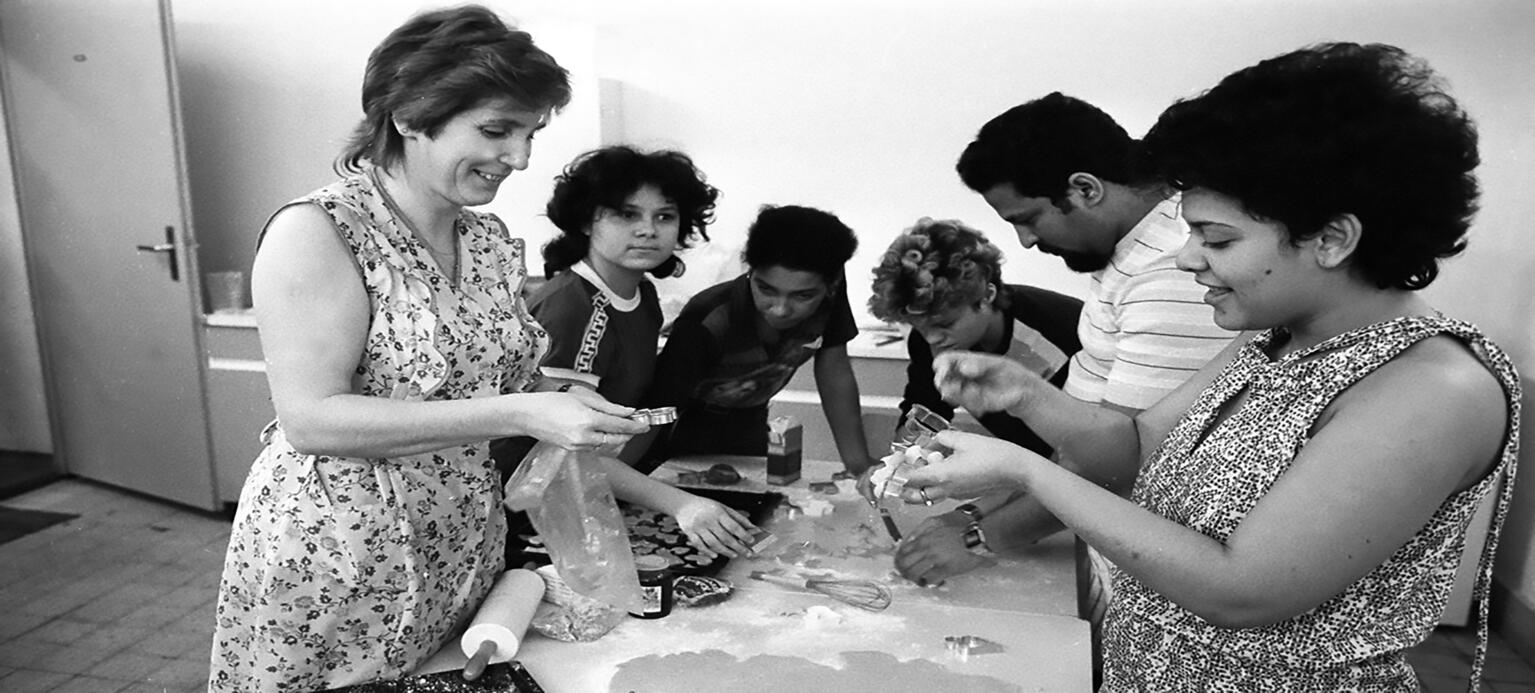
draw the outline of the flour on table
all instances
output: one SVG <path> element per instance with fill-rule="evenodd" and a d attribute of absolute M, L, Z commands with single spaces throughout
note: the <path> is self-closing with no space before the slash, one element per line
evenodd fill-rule
<path fill-rule="evenodd" d="M 757 655 L 743 660 L 720 650 L 707 650 L 700 652 L 645 656 L 622 663 L 608 686 L 609 693 L 703 690 L 719 693 L 757 693 L 764 690 L 764 682 L 771 682 L 771 689 L 790 691 L 833 690 L 843 693 L 889 693 L 892 681 L 900 681 L 902 690 L 924 690 L 964 693 L 1022 693 L 1022 687 L 991 677 L 957 673 L 926 659 L 902 661 L 888 654 L 866 651 L 840 653 L 841 666 L 831 666 L 796 657 Z"/>

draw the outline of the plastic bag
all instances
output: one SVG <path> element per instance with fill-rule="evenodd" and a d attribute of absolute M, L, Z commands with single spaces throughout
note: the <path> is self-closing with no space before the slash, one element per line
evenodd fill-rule
<path fill-rule="evenodd" d="M 625 524 L 596 453 L 592 451 L 572 451 L 541 441 L 529 453 L 507 484 L 506 504 L 514 510 L 526 511 L 534 527 L 542 538 L 560 578 L 575 592 L 630 612 L 642 609 L 642 595 Z"/>
<path fill-rule="evenodd" d="M 552 607 L 540 610 L 530 625 L 533 630 L 547 637 L 566 642 L 589 642 L 598 640 L 628 616 L 624 610 L 574 592 L 559 576 L 553 566 L 542 566 L 534 571 L 545 581 L 545 593 L 542 600 Z"/>

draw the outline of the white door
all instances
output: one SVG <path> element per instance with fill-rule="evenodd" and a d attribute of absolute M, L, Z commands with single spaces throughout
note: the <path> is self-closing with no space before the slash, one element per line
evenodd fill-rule
<path fill-rule="evenodd" d="M 0 70 L 28 269 L 43 353 L 56 454 L 68 473 L 199 507 L 216 508 L 205 404 L 199 327 L 201 301 L 185 179 L 168 5 L 154 0 L 0 0 Z"/>

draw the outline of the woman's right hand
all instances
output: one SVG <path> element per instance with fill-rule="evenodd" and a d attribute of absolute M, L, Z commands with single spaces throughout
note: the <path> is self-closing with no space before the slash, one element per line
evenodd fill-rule
<path fill-rule="evenodd" d="M 977 415 L 1002 411 L 1010 411 L 1032 400 L 1035 388 L 1049 383 L 1016 361 L 997 355 L 964 351 L 952 351 L 939 354 L 934 361 L 934 384 L 944 399 Z"/>
<path fill-rule="evenodd" d="M 1049 462 L 1037 454 L 1003 439 L 961 431 L 949 430 L 938 433 L 933 441 L 953 451 L 940 462 L 919 467 L 909 472 L 902 491 L 903 501 L 912 504 L 949 499 L 973 499 L 992 492 L 1011 490 L 1022 485 L 1030 463 L 1036 461 Z"/>
<path fill-rule="evenodd" d="M 605 450 L 612 451 L 620 449 L 633 437 L 648 430 L 648 424 L 626 418 L 634 409 L 612 403 L 590 389 L 578 387 L 567 392 L 527 393 L 510 395 L 519 405 L 516 415 L 519 419 L 519 435 L 527 435 L 568 449 L 579 450 Z"/>

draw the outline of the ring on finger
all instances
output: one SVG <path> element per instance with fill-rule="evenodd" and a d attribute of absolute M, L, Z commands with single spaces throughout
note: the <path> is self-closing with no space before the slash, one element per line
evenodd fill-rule
<path fill-rule="evenodd" d="M 933 500 L 929 496 L 925 488 L 926 487 L 919 487 L 917 490 L 923 501 L 926 506 L 933 506 Z"/>

